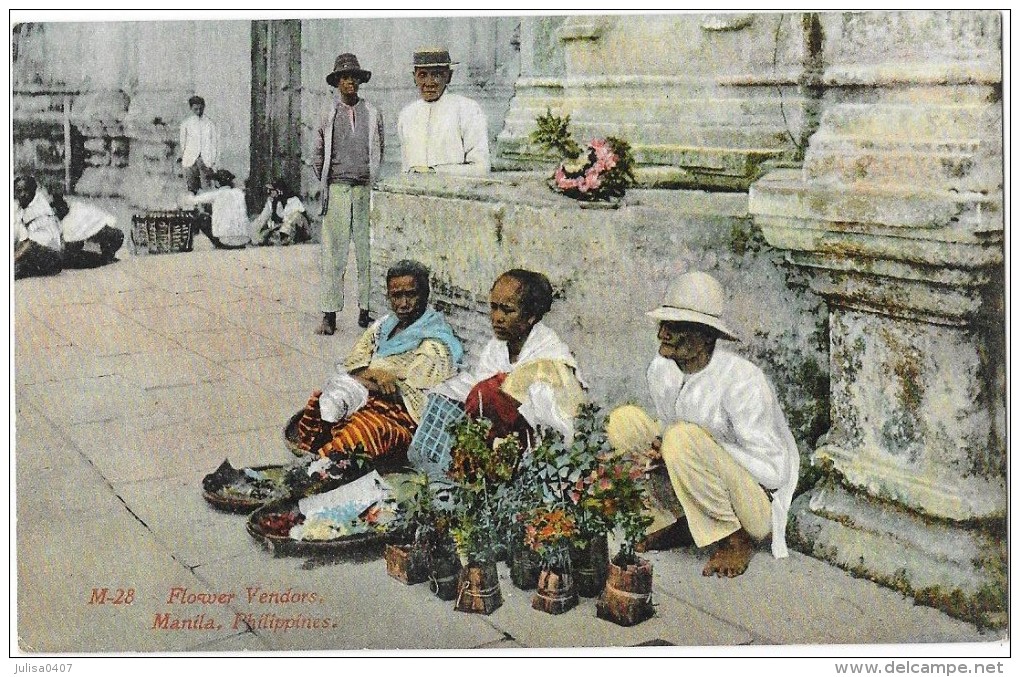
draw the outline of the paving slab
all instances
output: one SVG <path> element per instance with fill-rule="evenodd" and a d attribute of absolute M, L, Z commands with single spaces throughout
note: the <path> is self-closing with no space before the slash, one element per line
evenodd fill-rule
<path fill-rule="evenodd" d="M 34 349 L 19 343 L 19 350 L 28 351 L 23 359 L 18 359 L 15 377 L 18 385 L 24 385 L 72 379 L 94 378 L 113 375 L 118 371 L 105 358 L 90 354 L 83 354 L 79 349 L 72 347 L 69 340 L 66 345 L 59 345 Z"/>
<path fill-rule="evenodd" d="M 235 557 L 249 552 L 256 546 L 245 530 L 245 516 L 220 512 L 211 507 L 202 497 L 201 476 L 215 468 L 183 477 L 114 484 L 114 490 L 149 528 L 162 546 L 186 566 L 193 567 Z"/>
<path fill-rule="evenodd" d="M 184 302 L 181 293 L 173 292 L 157 288 L 150 287 L 146 288 L 129 289 L 110 293 L 105 293 L 96 300 L 98 302 L 121 311 L 128 311 L 133 309 L 152 308 L 163 308 L 178 305 Z"/>
<path fill-rule="evenodd" d="M 278 343 L 247 332 L 230 329 L 229 330 L 209 332 L 182 332 L 173 339 L 180 345 L 186 347 L 198 354 L 218 362 L 254 359 L 265 357 L 297 357 L 297 352 Z"/>
<path fill-rule="evenodd" d="M 82 452 L 108 481 L 118 483 L 194 475 L 205 467 L 204 458 L 200 452 L 204 441 L 189 425 L 164 419 L 121 421 L 114 425 L 106 422 L 76 425 L 69 428 L 69 435 Z"/>
<path fill-rule="evenodd" d="M 232 433 L 223 433 L 204 437 L 202 445 L 196 448 L 195 456 L 200 467 L 211 473 L 224 459 L 228 459 L 236 467 L 263 465 L 288 464 L 294 461 L 295 457 L 287 448 L 283 439 L 284 420 L 276 425 Z"/>
<path fill-rule="evenodd" d="M 283 360 L 273 357 L 251 360 L 223 362 L 223 367 L 268 392 L 277 393 L 305 391 L 309 394 L 315 389 L 321 389 L 325 381 L 334 370 L 334 364 L 330 361 L 301 355 Z"/>
<path fill-rule="evenodd" d="M 677 548 L 666 552 L 648 554 L 657 571 L 655 585 L 665 593 L 685 600 L 715 617 L 728 619 L 746 629 L 762 644 L 821 643 L 902 643 L 988 641 L 971 625 L 951 618 L 935 610 L 915 605 L 912 599 L 793 551 L 788 558 L 776 560 L 769 552 L 758 550 L 744 575 L 732 580 L 700 575 L 707 554 L 692 548 Z"/>
<path fill-rule="evenodd" d="M 158 351 L 117 355 L 99 358 L 99 362 L 108 373 L 115 373 L 146 390 L 222 381 L 230 377 L 231 372 L 209 359 L 196 354 L 184 348 L 179 348 L 171 344 L 169 348 L 161 346 Z"/>
<path fill-rule="evenodd" d="M 192 652 L 265 652 L 270 648 L 265 641 L 253 632 L 245 631 L 222 639 L 200 642 L 186 649 Z"/>
<path fill-rule="evenodd" d="M 138 308 L 124 311 L 129 317 L 147 330 L 169 337 L 174 338 L 188 332 L 228 332 L 233 326 L 220 315 L 190 304 L 179 304 L 170 307 Z"/>
<path fill-rule="evenodd" d="M 122 324 L 103 326 L 91 331 L 79 333 L 72 327 L 59 327 L 55 330 L 65 337 L 85 354 L 104 356 L 145 352 L 157 352 L 166 346 L 166 339 L 146 330 L 139 324 L 130 321 Z"/>
<path fill-rule="evenodd" d="M 56 332 L 49 326 L 26 311 L 18 312 L 15 321 L 15 355 L 19 365 L 21 356 L 31 356 L 44 349 L 63 346 L 67 347 L 71 346 L 71 341 L 60 333 Z"/>
<path fill-rule="evenodd" d="M 67 425 L 100 421 L 118 420 L 130 417 L 137 418 L 146 418 L 157 414 L 156 401 L 143 389 L 122 376 L 115 374 L 101 377 L 68 379 L 52 383 L 38 383 L 18 388 L 43 412 Z"/>

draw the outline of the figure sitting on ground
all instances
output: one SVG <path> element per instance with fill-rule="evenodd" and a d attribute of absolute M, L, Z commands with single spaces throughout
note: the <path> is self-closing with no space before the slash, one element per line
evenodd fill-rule
<path fill-rule="evenodd" d="M 574 416 L 586 397 L 576 361 L 567 345 L 541 320 L 551 308 L 553 297 L 551 284 L 544 274 L 515 268 L 502 274 L 495 282 L 490 292 L 490 319 L 494 336 L 483 349 L 474 368 L 446 381 L 431 392 L 425 417 L 431 422 L 427 429 L 423 422 L 412 444 L 411 461 L 421 469 L 433 474 L 441 474 L 449 460 L 451 439 L 445 430 L 450 422 L 466 414 L 474 418 L 483 417 L 491 421 L 490 442 L 516 433 L 525 447 L 536 425 L 558 430 L 569 440 L 574 436 Z"/>
<path fill-rule="evenodd" d="M 266 186 L 268 195 L 262 212 L 251 222 L 251 241 L 257 245 L 285 245 L 309 241 L 309 223 L 305 207 L 300 199 L 281 177 Z"/>
<path fill-rule="evenodd" d="M 63 245 L 60 224 L 52 208 L 33 176 L 21 175 L 15 178 L 13 189 L 12 224 L 14 279 L 21 279 L 27 277 L 59 274 L 63 267 Z"/>
<path fill-rule="evenodd" d="M 696 546 L 718 545 L 702 571 L 705 576 L 734 577 L 744 573 L 754 552 L 754 543 L 772 535 L 772 554 L 778 558 L 787 556 L 785 536 L 787 517 L 799 471 L 798 449 L 769 380 L 759 368 L 742 357 L 716 346 L 717 340 L 738 340 L 722 319 L 724 296 L 721 285 L 709 274 L 694 272 L 680 276 L 671 286 L 661 307 L 647 314 L 659 321 L 659 349 L 648 370 L 648 382 L 658 421 L 636 406 L 626 405 L 613 411 L 606 428 L 609 441 L 618 451 L 645 454 L 653 466 L 662 463 Z"/>
<path fill-rule="evenodd" d="M 379 467 L 396 468 L 406 465 L 406 453 L 424 407 L 428 390 L 454 375 L 464 350 L 443 315 L 428 306 L 430 288 L 428 268 L 416 261 L 403 260 L 393 265 L 386 273 L 387 297 L 392 313 L 374 322 L 363 334 L 322 390 L 311 397 L 297 426 L 299 448 L 327 458 L 335 453 L 350 454 L 360 445 Z"/>
<path fill-rule="evenodd" d="M 249 239 L 247 210 L 243 190 L 234 187 L 235 176 L 227 170 L 221 169 L 212 173 L 212 181 L 216 187 L 198 194 L 185 196 L 184 203 L 191 206 L 206 204 L 212 205 L 211 219 L 200 212 L 196 220 L 196 228 L 208 238 L 216 249 L 243 249 Z"/>
<path fill-rule="evenodd" d="M 113 215 L 94 205 L 76 200 L 68 202 L 62 194 L 56 194 L 52 200 L 52 208 L 60 221 L 64 246 L 64 268 L 91 268 L 109 264 L 116 260 L 115 255 L 124 242 L 124 233 L 116 227 L 116 219 Z M 88 243 L 99 248 L 98 253 L 84 249 Z"/>

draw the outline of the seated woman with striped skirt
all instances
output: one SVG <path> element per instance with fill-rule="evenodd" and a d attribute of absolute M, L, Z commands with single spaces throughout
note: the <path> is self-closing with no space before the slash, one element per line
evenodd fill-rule
<path fill-rule="evenodd" d="M 379 465 L 398 467 L 406 463 L 406 453 L 426 402 L 426 392 L 454 375 L 463 356 L 463 349 L 443 315 L 428 306 L 430 289 L 428 268 L 418 262 L 405 260 L 397 263 L 386 272 L 387 298 L 392 311 L 368 328 L 321 392 L 312 395 L 297 426 L 299 448 L 326 458 L 337 453 L 350 454 L 359 446 Z"/>

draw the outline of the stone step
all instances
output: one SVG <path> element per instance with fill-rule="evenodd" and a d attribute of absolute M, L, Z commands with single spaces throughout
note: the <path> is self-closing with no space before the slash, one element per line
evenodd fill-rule
<path fill-rule="evenodd" d="M 880 153 L 858 149 L 854 152 L 822 151 L 812 148 L 804 162 L 804 177 L 813 180 L 859 185 L 866 184 L 886 184 L 891 185 L 917 183 L 953 190 L 977 191 L 987 187 L 987 183 L 1001 184 L 1001 174 L 997 180 L 989 174 L 989 168 L 971 153 L 930 153 L 905 151 Z"/>
<path fill-rule="evenodd" d="M 878 104 L 841 104 L 828 109 L 823 113 L 820 127 L 835 135 L 868 136 L 878 139 L 908 136 L 913 139 L 931 139 L 948 140 L 978 136 L 980 131 L 995 123 L 995 118 L 1001 114 L 997 107 L 985 104 L 919 106 Z"/>

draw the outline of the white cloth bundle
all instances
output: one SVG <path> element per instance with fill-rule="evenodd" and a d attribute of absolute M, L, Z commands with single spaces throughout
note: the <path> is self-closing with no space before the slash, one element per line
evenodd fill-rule
<path fill-rule="evenodd" d="M 347 373 L 338 371 L 327 380 L 319 400 L 320 414 L 323 421 L 335 423 L 349 416 L 357 411 L 367 403 L 369 393 L 367 388 Z"/>

